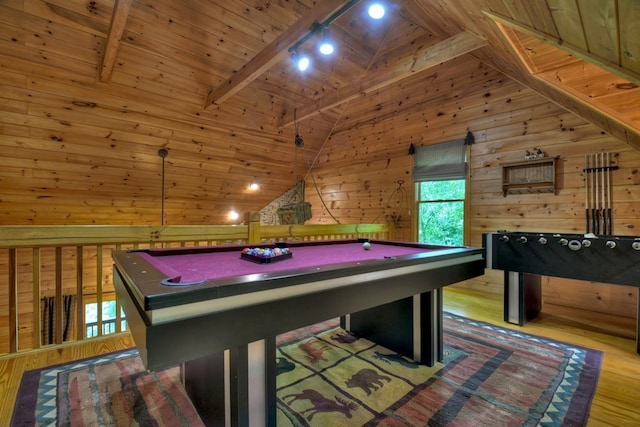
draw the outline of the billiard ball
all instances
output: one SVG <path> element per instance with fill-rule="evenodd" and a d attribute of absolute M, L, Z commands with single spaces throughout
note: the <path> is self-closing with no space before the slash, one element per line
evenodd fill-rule
<path fill-rule="evenodd" d="M 371 244 L 368 242 L 364 242 L 363 245 L 362 245 L 365 250 L 369 250 L 371 248 Z"/>

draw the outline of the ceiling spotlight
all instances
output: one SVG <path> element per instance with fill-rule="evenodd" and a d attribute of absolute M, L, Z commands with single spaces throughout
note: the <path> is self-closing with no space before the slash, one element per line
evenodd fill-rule
<path fill-rule="evenodd" d="M 327 26 L 323 31 L 323 35 L 321 43 L 319 47 L 319 50 L 322 54 L 327 55 L 331 55 L 334 51 L 335 50 L 333 42 L 329 34 L 329 30 Z"/>
<path fill-rule="evenodd" d="M 384 6 L 380 3 L 375 3 L 371 4 L 368 10 L 369 16 L 374 19 L 380 19 L 384 16 L 385 12 Z"/>
<path fill-rule="evenodd" d="M 255 191 L 259 189 L 259 184 L 255 182 L 254 182 L 250 184 L 249 187 L 250 190 Z"/>
<path fill-rule="evenodd" d="M 239 218 L 239 213 L 233 210 L 229 212 L 228 217 L 231 221 L 236 220 Z"/>
<path fill-rule="evenodd" d="M 308 56 L 303 54 L 299 54 L 295 51 L 292 56 L 292 58 L 295 64 L 299 71 L 303 71 L 307 70 L 310 64 L 310 60 Z"/>

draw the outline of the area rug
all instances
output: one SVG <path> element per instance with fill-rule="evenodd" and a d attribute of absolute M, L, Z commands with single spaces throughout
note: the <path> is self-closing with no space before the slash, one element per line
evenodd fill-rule
<path fill-rule="evenodd" d="M 23 376 L 17 397 L 11 426 L 160 426 L 204 426 L 180 382 L 179 371 L 177 367 L 158 372 L 146 372 L 136 348 L 69 363 L 26 372 Z"/>
<path fill-rule="evenodd" d="M 597 382 L 602 356 L 600 352 L 538 337 L 445 313 L 445 361 L 431 368 L 419 365 L 365 339 L 356 337 L 338 327 L 334 320 L 285 334 L 278 338 L 277 416 L 278 427 L 305 426 L 585 426 Z M 145 371 L 135 349 L 24 373 L 11 426 L 78 425 L 125 426 L 136 425 L 198 426 L 202 424 L 180 383 L 178 368 L 154 373 Z"/>

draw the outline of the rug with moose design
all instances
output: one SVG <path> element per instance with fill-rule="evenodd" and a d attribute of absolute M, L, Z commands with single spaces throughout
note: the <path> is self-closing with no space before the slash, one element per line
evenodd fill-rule
<path fill-rule="evenodd" d="M 433 367 L 421 366 L 368 340 L 356 337 L 334 325 L 322 331 L 304 329 L 279 337 L 277 389 L 278 426 L 415 426 L 419 425 L 442 426 L 537 426 L 585 426 L 597 381 L 601 358 L 599 352 L 509 330 L 445 313 L 445 361 Z"/>

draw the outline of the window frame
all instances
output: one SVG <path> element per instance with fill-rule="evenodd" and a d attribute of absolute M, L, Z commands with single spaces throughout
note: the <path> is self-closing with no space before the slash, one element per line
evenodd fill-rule
<path fill-rule="evenodd" d="M 462 202 L 463 206 L 463 226 L 462 241 L 464 246 L 468 245 L 470 232 L 469 231 L 469 193 L 469 175 L 467 171 L 467 176 L 458 180 L 464 181 L 464 194 L 462 199 L 449 199 L 427 200 L 423 200 L 422 197 L 421 184 L 425 182 L 439 182 L 439 180 L 428 181 L 428 180 L 414 182 L 415 202 L 415 212 L 416 212 L 414 224 L 415 229 L 414 236 L 414 241 L 419 242 L 420 222 L 421 221 L 420 208 L 421 204 L 442 203 Z M 446 180 L 450 182 L 455 180 Z"/>
<path fill-rule="evenodd" d="M 446 149 L 464 144 L 464 172 L 454 179 L 463 179 L 465 184 L 465 191 L 463 203 L 463 243 L 465 246 L 470 244 L 470 209 L 471 187 L 471 177 L 469 163 L 471 152 L 470 148 L 474 141 L 473 135 L 469 131 L 464 140 L 455 140 L 417 148 L 417 150 L 424 149 L 437 153 L 442 148 L 442 152 L 448 154 Z M 412 222 L 414 241 L 418 242 L 418 236 L 420 228 L 420 204 L 424 202 L 421 200 L 420 183 L 425 182 L 442 180 L 442 176 L 431 179 L 422 179 L 416 175 L 424 173 L 424 168 L 421 168 L 414 157 L 413 177 L 414 183 L 414 211 L 416 213 Z M 439 202 L 446 202 L 446 200 L 438 201 Z M 449 157 L 450 160 L 456 157 Z M 457 199 L 449 201 L 459 201 Z"/>

